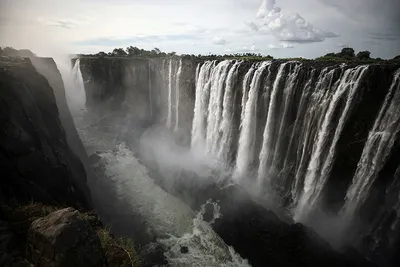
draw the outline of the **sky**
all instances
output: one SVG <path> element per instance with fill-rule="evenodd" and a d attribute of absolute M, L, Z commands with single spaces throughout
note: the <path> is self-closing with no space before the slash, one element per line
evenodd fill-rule
<path fill-rule="evenodd" d="M 50 56 L 55 53 L 96 53 L 100 51 L 110 52 L 117 47 L 135 46 L 145 49 L 152 49 L 156 47 L 166 52 L 174 51 L 180 54 L 216 54 L 252 52 L 277 57 L 299 57 L 314 58 L 330 52 L 338 52 L 344 47 L 353 47 L 356 51 L 369 50 L 372 57 L 391 58 L 400 54 L 400 0 L 169 0 L 0 0 L 0 47 L 11 46 L 19 49 L 27 48 L 41 56 Z"/>

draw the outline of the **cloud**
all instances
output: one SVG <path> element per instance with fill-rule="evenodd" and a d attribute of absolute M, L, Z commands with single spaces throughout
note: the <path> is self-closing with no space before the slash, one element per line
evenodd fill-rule
<path fill-rule="evenodd" d="M 249 22 L 244 23 L 252 30 L 255 31 L 259 31 L 259 26 L 258 28 L 257 24 L 251 21 Z"/>
<path fill-rule="evenodd" d="M 332 32 L 322 30 L 314 26 L 297 13 L 286 14 L 282 12 L 281 7 L 275 7 L 275 0 L 264 0 L 257 13 L 258 22 L 247 23 L 247 26 L 254 30 L 262 31 L 268 34 L 272 34 L 278 41 L 301 43 L 322 42 L 327 38 L 339 37 L 338 35 Z"/>
<path fill-rule="evenodd" d="M 80 46 L 110 46 L 114 47 L 131 45 L 138 44 L 145 44 L 143 43 L 150 44 L 156 46 L 156 43 L 170 41 L 168 42 L 187 41 L 192 41 L 197 39 L 197 35 L 189 34 L 170 34 L 168 35 L 139 35 L 127 37 L 106 37 L 90 39 L 82 41 L 76 42 L 73 44 Z"/>
<path fill-rule="evenodd" d="M 279 45 L 271 44 L 269 44 L 268 47 L 270 49 L 282 49 L 282 48 L 286 49 L 290 48 L 294 48 L 293 44 L 289 43 L 282 42 L 284 43 L 280 43 Z"/>
<path fill-rule="evenodd" d="M 61 28 L 71 29 L 78 28 L 79 26 L 79 24 L 80 23 L 69 20 L 63 19 L 56 19 L 42 18 L 38 18 L 37 21 L 42 24 L 46 26 L 63 27 Z"/>
<path fill-rule="evenodd" d="M 400 1 L 398 0 L 325 0 L 318 0 L 321 2 L 336 8 L 336 10 L 345 15 L 352 20 L 358 22 L 362 26 L 370 30 L 372 28 L 385 31 L 389 29 L 396 33 L 400 33 Z"/>
<path fill-rule="evenodd" d="M 294 48 L 294 45 L 290 43 L 281 43 L 282 48 Z"/>
<path fill-rule="evenodd" d="M 254 44 L 249 47 L 248 46 L 238 47 L 232 49 L 229 48 L 225 50 L 225 52 L 230 53 L 254 53 L 260 51 L 256 46 L 255 44 Z"/>
<path fill-rule="evenodd" d="M 227 41 L 226 40 L 222 38 L 217 36 L 217 38 L 216 36 L 213 40 L 213 43 L 216 45 L 223 45 L 227 44 Z"/>
<path fill-rule="evenodd" d="M 368 33 L 370 39 L 378 40 L 395 41 L 400 40 L 400 34 L 394 33 Z"/>

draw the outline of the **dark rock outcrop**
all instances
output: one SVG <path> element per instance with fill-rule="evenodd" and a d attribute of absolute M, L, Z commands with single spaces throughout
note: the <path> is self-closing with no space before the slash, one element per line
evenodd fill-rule
<path fill-rule="evenodd" d="M 0 123 L 2 127 L 0 133 L 0 161 L 2 172 L 0 180 L 0 197 L 4 200 L 14 199 L 20 201 L 27 201 L 34 200 L 50 204 L 61 203 L 80 208 L 92 208 L 89 190 L 86 184 L 86 175 L 83 166 L 68 144 L 65 132 L 62 126 L 53 89 L 47 80 L 35 70 L 29 58 L 14 58 L 0 57 Z"/>
<path fill-rule="evenodd" d="M 36 266 L 57 266 L 62 267 L 72 266 L 93 267 L 102 266 L 104 261 L 104 255 L 99 238 L 94 230 L 90 226 L 88 222 L 75 210 L 71 208 L 68 208 L 56 211 L 43 218 L 41 218 L 33 222 L 29 230 L 29 246 L 28 250 L 30 261 Z"/>

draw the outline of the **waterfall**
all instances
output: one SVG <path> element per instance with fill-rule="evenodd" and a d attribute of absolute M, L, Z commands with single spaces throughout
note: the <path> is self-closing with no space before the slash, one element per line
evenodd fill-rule
<path fill-rule="evenodd" d="M 349 110 L 350 110 L 361 79 L 365 74 L 369 66 L 361 66 L 346 70 L 343 76 L 339 82 L 330 103 L 322 125 L 318 134 L 318 138 L 313 151 L 305 179 L 303 191 L 296 213 L 296 218 L 298 219 L 307 215 L 308 211 L 316 206 L 326 183 L 332 166 L 337 142 L 349 115 Z M 343 97 L 347 98 L 345 106 L 341 113 L 340 118 L 335 130 L 333 139 L 329 145 L 329 132 L 332 128 L 332 124 L 335 112 L 342 98 Z"/>
<path fill-rule="evenodd" d="M 148 75 L 148 80 L 149 96 L 149 101 L 150 117 L 154 116 L 153 115 L 153 110 L 152 93 L 152 85 L 151 68 L 152 70 L 151 65 L 151 61 L 149 61 L 149 63 L 148 70 L 149 68 Z"/>
<path fill-rule="evenodd" d="M 224 92 L 226 79 L 229 71 L 229 68 L 232 62 L 230 60 L 226 60 L 219 63 L 212 71 L 211 78 L 210 82 L 211 82 L 210 96 L 208 110 L 207 126 L 206 145 L 207 152 L 211 155 L 217 156 L 219 150 L 220 142 L 220 136 L 219 131 L 221 122 L 222 114 L 222 99 Z"/>
<path fill-rule="evenodd" d="M 72 70 L 72 75 L 73 85 L 71 89 L 71 90 L 66 91 L 67 98 L 70 109 L 74 110 L 78 110 L 83 108 L 85 107 L 86 97 L 85 88 L 80 66 L 80 59 L 77 59 Z"/>
<path fill-rule="evenodd" d="M 298 146 L 296 154 L 298 155 L 297 162 L 298 167 L 295 172 L 295 178 L 292 184 L 291 190 L 293 202 L 297 203 L 301 195 L 303 188 L 304 178 L 310 157 L 310 151 L 313 147 L 313 143 L 317 135 L 317 131 L 320 127 L 329 103 L 329 96 L 332 91 L 332 87 L 334 80 L 334 76 L 337 71 L 336 69 L 331 70 L 324 68 L 317 79 L 317 83 L 315 87 L 310 88 L 310 96 L 304 93 L 301 102 L 307 102 L 307 106 L 304 117 L 297 118 L 297 124 L 300 120 L 304 120 L 301 127 L 302 133 L 300 136 L 300 146 Z"/>
<path fill-rule="evenodd" d="M 209 87 L 211 70 L 214 68 L 215 62 L 205 62 L 200 68 L 200 65 L 198 66 L 199 70 L 196 80 L 197 81 L 196 86 L 195 104 L 194 111 L 194 116 L 192 128 L 192 135 L 191 144 L 192 148 L 196 147 L 200 147 L 205 145 L 205 141 L 206 133 L 205 131 L 206 127 L 207 109 L 208 109 Z"/>
<path fill-rule="evenodd" d="M 342 211 L 345 217 L 352 217 L 366 200 L 369 194 L 372 185 L 386 162 L 394 144 L 397 136 L 400 131 L 400 69 L 395 74 L 390 88 L 372 129 L 369 133 L 367 141 L 365 145 L 352 182 L 346 194 L 346 201 Z"/>
<path fill-rule="evenodd" d="M 235 87 L 237 82 L 238 69 L 241 63 L 237 61 L 229 71 L 226 81 L 226 86 L 223 99 L 223 105 L 222 120 L 220 128 L 220 132 L 222 132 L 221 145 L 219 150 L 218 157 L 220 159 L 224 162 L 229 162 L 228 155 L 232 145 L 232 137 L 233 135 L 232 130 L 234 110 L 233 96 Z"/>
<path fill-rule="evenodd" d="M 240 121 L 241 123 L 240 127 L 242 128 L 243 127 L 242 122 L 243 124 L 246 109 L 246 105 L 250 88 L 250 86 L 255 69 L 254 65 L 253 64 L 246 74 L 243 81 L 242 87 L 242 91 L 241 110 L 241 117 Z"/>
<path fill-rule="evenodd" d="M 279 92 L 280 84 L 283 81 L 285 66 L 290 63 L 283 63 L 280 67 L 272 89 L 270 103 L 269 102 L 268 114 L 265 128 L 263 136 L 263 142 L 262 149 L 259 156 L 260 164 L 258 171 L 258 182 L 261 186 L 268 178 L 268 171 L 271 166 L 270 162 L 273 156 L 271 152 L 272 152 L 272 144 L 274 136 L 273 129 L 276 125 L 275 121 L 277 117 L 276 111 L 278 103 L 277 102 L 277 96 Z"/>
<path fill-rule="evenodd" d="M 168 111 L 166 127 L 170 129 L 172 124 L 172 85 L 172 74 L 172 59 L 169 60 L 169 64 L 168 87 Z"/>
<path fill-rule="evenodd" d="M 369 69 L 367 65 L 351 67 L 344 65 L 334 65 L 323 68 L 305 67 L 303 62 L 289 62 L 277 63 L 269 62 L 253 63 L 249 65 L 232 60 L 207 61 L 196 66 L 196 91 L 192 132 L 192 148 L 198 147 L 205 148 L 208 154 L 219 159 L 222 163 L 231 164 L 232 152 L 236 152 L 233 179 L 239 182 L 245 176 L 257 171 L 257 185 L 265 192 L 278 193 L 278 197 L 285 198 L 285 203 L 293 208 L 295 220 L 304 221 L 312 211 L 319 207 L 334 165 L 339 141 L 348 124 L 353 111 L 366 93 L 362 86 Z M 346 197 L 346 205 L 343 212 L 351 213 L 356 207 L 364 202 L 375 179 L 385 163 L 397 137 L 400 126 L 398 105 L 400 74 L 396 73 L 386 100 L 371 132 L 355 175 Z M 241 113 L 235 112 L 237 105 L 241 106 Z M 238 115 L 240 122 L 236 122 L 234 113 Z M 236 100 L 238 89 L 241 100 Z M 238 129 L 238 136 L 233 137 Z M 242 72 L 244 66 L 249 68 Z"/>
<path fill-rule="evenodd" d="M 281 171 L 283 160 L 282 155 L 284 154 L 287 143 L 284 137 L 287 135 L 291 135 L 288 131 L 289 126 L 288 123 L 290 108 L 296 103 L 292 103 L 294 95 L 296 83 L 298 82 L 298 78 L 299 72 L 301 68 L 301 64 L 293 63 L 295 64 L 290 64 L 289 76 L 287 77 L 283 92 L 283 111 L 280 111 L 281 115 L 279 121 L 280 124 L 277 132 L 277 136 L 276 143 L 273 155 L 272 163 L 271 165 L 273 170 L 277 173 Z"/>
<path fill-rule="evenodd" d="M 250 68 L 245 77 L 243 83 L 242 112 L 241 119 L 242 123 L 238 147 L 238 152 L 236 162 L 236 170 L 235 175 L 236 179 L 239 179 L 248 172 L 251 163 L 252 163 L 254 155 L 256 134 L 257 108 L 258 93 L 260 89 L 262 75 L 265 69 L 270 66 L 270 62 L 264 62 L 258 66 Z M 251 87 L 247 96 L 248 87 Z M 249 82 L 252 76 L 251 85 Z"/>
<path fill-rule="evenodd" d="M 178 70 L 176 76 L 176 80 L 175 95 L 176 99 L 175 100 L 175 131 L 177 131 L 179 127 L 179 113 L 180 95 L 180 84 L 182 69 L 182 58 L 179 62 L 179 65 Z"/>

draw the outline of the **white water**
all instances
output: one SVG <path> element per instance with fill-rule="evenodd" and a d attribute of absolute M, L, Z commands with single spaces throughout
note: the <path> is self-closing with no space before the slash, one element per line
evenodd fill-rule
<path fill-rule="evenodd" d="M 319 75 L 317 84 L 311 96 L 305 116 L 305 123 L 302 130 L 303 132 L 303 137 L 301 140 L 301 145 L 297 153 L 299 156 L 298 162 L 299 162 L 296 172 L 294 181 L 292 184 L 292 198 L 295 204 L 297 204 L 301 196 L 303 188 L 304 178 L 303 174 L 308 166 L 308 147 L 312 147 L 314 141 L 317 137 L 317 131 L 321 125 L 331 98 L 330 95 L 333 90 L 333 78 L 335 70 L 330 71 L 326 68 Z M 313 128 L 317 129 L 313 132 Z"/>
<path fill-rule="evenodd" d="M 212 224 L 216 219 L 222 216 L 219 212 L 219 208 L 218 204 L 209 201 L 201 207 L 201 209 L 193 220 L 193 224 L 194 226 L 192 231 L 179 238 L 172 236 L 167 239 L 161 240 L 159 241 L 171 249 L 166 254 L 170 264 L 173 266 L 195 266 L 202 267 L 206 266 L 225 267 L 245 267 L 250 266 L 247 260 L 242 259 L 233 249 L 232 247 L 228 247 L 219 237 L 217 237 L 208 224 L 204 222 L 203 217 L 206 210 L 206 205 L 213 205 L 213 218 L 210 223 Z M 180 253 L 181 247 L 188 247 L 190 251 L 186 254 Z"/>
<path fill-rule="evenodd" d="M 253 64 L 246 74 L 243 81 L 242 87 L 242 91 L 241 110 L 240 129 L 242 129 L 246 110 L 246 105 L 248 98 L 248 96 L 252 79 L 253 76 L 256 68 L 255 67 Z"/>
<path fill-rule="evenodd" d="M 149 96 L 149 103 L 150 117 L 154 116 L 153 115 L 153 110 L 152 93 L 152 84 L 151 69 L 152 71 L 151 65 L 151 61 L 149 61 L 149 65 L 148 67 L 149 69 L 148 74 L 149 86 L 148 84 Z"/>
<path fill-rule="evenodd" d="M 241 179 L 249 170 L 250 165 L 253 161 L 254 157 L 255 149 L 257 114 L 257 104 L 261 81 L 261 78 L 266 68 L 270 66 L 271 62 L 263 62 L 263 63 L 255 68 L 256 69 L 251 68 L 246 75 L 243 84 L 243 88 L 242 107 L 247 97 L 246 93 L 248 85 L 250 88 L 247 101 L 242 110 L 242 124 L 239 140 L 237 157 L 236 162 L 235 179 Z M 247 81 L 252 77 L 251 84 Z M 252 76 L 253 72 L 255 76 Z"/>
<path fill-rule="evenodd" d="M 220 129 L 222 114 L 222 105 L 221 105 L 224 92 L 226 79 L 231 65 L 233 61 L 226 60 L 219 63 L 212 71 L 210 82 L 211 83 L 210 96 L 208 110 L 207 126 L 206 145 L 206 150 L 210 155 L 217 156 L 221 142 L 220 144 L 219 128 Z"/>
<path fill-rule="evenodd" d="M 219 131 L 222 132 L 221 142 L 220 140 L 221 145 L 218 154 L 218 159 L 221 159 L 224 163 L 229 161 L 228 155 L 232 145 L 233 131 L 232 126 L 233 128 L 234 103 L 233 99 L 235 86 L 237 82 L 238 69 L 241 63 L 240 62 L 236 62 L 229 71 L 226 81 L 226 85 L 223 100 L 223 105 L 222 120 Z"/>
<path fill-rule="evenodd" d="M 292 103 L 293 98 L 295 91 L 296 82 L 298 81 L 298 75 L 301 68 L 301 64 L 294 63 L 290 65 L 291 69 L 289 71 L 290 73 L 286 80 L 285 86 L 283 91 L 284 103 L 284 109 L 279 113 L 282 113 L 281 117 L 279 122 L 278 120 L 278 126 L 280 123 L 279 130 L 277 133 L 277 137 L 276 144 L 273 154 L 273 158 L 271 166 L 274 171 L 281 171 L 277 165 L 282 161 L 281 154 L 283 154 L 282 147 L 284 145 L 282 140 L 283 136 L 287 134 L 286 132 L 288 127 L 287 122 L 289 110 L 291 106 L 296 103 Z"/>
<path fill-rule="evenodd" d="M 71 110 L 78 110 L 83 109 L 85 108 L 86 98 L 86 94 L 84 86 L 84 83 L 80 67 L 80 59 L 77 59 L 72 70 L 72 84 L 66 91 L 66 96 L 68 104 Z M 64 77 L 65 81 L 66 77 Z"/>
<path fill-rule="evenodd" d="M 172 70 L 172 61 L 170 58 L 169 62 L 168 83 L 168 110 L 166 126 L 169 130 L 171 128 L 172 124 L 172 86 L 173 78 L 172 80 L 173 75 Z"/>
<path fill-rule="evenodd" d="M 210 82 L 209 78 L 212 70 L 214 66 L 214 62 L 207 61 L 203 64 L 199 70 L 199 73 L 197 77 L 195 103 L 193 124 L 192 127 L 192 131 L 191 148 L 199 148 L 205 146 L 205 138 L 206 134 L 205 130 L 206 126 L 205 122 L 207 117 L 208 111 L 208 102 L 210 86 Z"/>
<path fill-rule="evenodd" d="M 205 206 L 196 214 L 184 203 L 166 192 L 157 185 L 149 175 L 147 168 L 136 159 L 133 152 L 124 144 L 118 144 L 114 143 L 115 134 L 102 132 L 102 130 L 91 127 L 84 127 L 82 123 L 78 127 L 81 138 L 89 154 L 100 151 L 101 160 L 97 164 L 105 167 L 105 171 L 110 183 L 114 185 L 108 190 L 116 190 L 119 199 L 124 203 L 130 206 L 130 210 L 142 216 L 145 220 L 150 232 L 161 237 L 158 241 L 166 250 L 165 255 L 168 261 L 169 266 L 180 267 L 203 266 L 218 266 L 237 267 L 250 265 L 235 252 L 233 248 L 226 245 L 222 240 L 202 218 L 205 211 Z M 214 209 L 214 218 L 210 223 L 223 215 L 219 213 L 219 207 L 214 203 L 209 202 L 205 205 L 212 205 Z M 108 209 L 120 210 L 118 203 L 110 203 Z M 180 252 L 181 246 L 186 246 L 189 251 L 185 254 Z M 174 168 L 180 167 L 174 164 Z"/>
<path fill-rule="evenodd" d="M 174 130 L 177 131 L 178 131 L 179 127 L 179 114 L 180 96 L 180 89 L 181 91 L 180 85 L 182 70 L 182 58 L 179 62 L 179 65 L 178 70 L 176 75 L 176 79 L 175 96 L 175 126 Z"/>
<path fill-rule="evenodd" d="M 284 76 L 284 72 L 285 68 L 288 63 L 283 63 L 280 67 L 272 89 L 270 103 L 269 102 L 268 114 L 265 128 L 263 136 L 263 143 L 261 151 L 259 157 L 260 163 L 258 171 L 258 184 L 261 185 L 266 181 L 268 181 L 268 171 L 270 167 L 269 163 L 270 159 L 273 155 L 271 154 L 273 138 L 273 128 L 275 123 L 275 119 L 278 115 L 277 113 L 276 115 L 277 97 L 279 86 L 281 81 Z"/>
<path fill-rule="evenodd" d="M 347 218 L 351 218 L 366 200 L 370 192 L 372 185 L 386 162 L 396 140 L 396 136 L 400 130 L 400 69 L 394 75 L 393 81 L 382 107 L 366 142 L 351 185 L 348 190 L 346 196 L 346 201 L 342 211 L 342 215 Z"/>
<path fill-rule="evenodd" d="M 349 115 L 349 111 L 351 107 L 361 79 L 365 74 L 368 68 L 367 66 L 361 66 L 356 68 L 346 70 L 343 76 L 339 82 L 332 99 L 330 101 L 329 107 L 324 119 L 322 126 L 318 134 L 318 138 L 313 151 L 305 179 L 304 188 L 295 215 L 295 220 L 300 220 L 304 218 L 308 215 L 310 209 L 314 209 L 317 204 L 322 191 L 327 181 L 333 162 L 337 142 Z M 345 108 L 341 111 L 341 115 L 334 134 L 334 138 L 329 146 L 329 132 L 332 126 L 333 115 L 342 97 L 346 97 L 346 103 Z M 324 160 L 323 153 L 328 145 L 329 148 L 328 153 Z"/>

